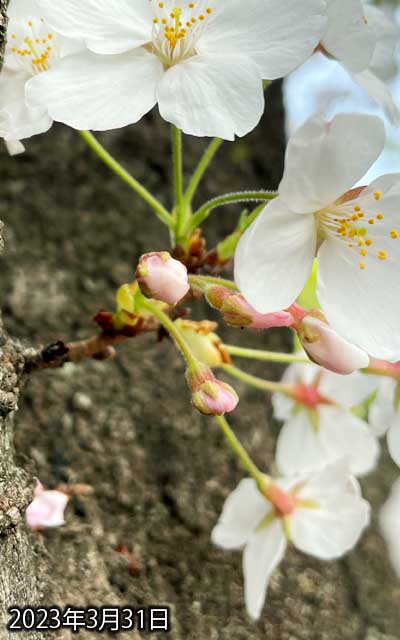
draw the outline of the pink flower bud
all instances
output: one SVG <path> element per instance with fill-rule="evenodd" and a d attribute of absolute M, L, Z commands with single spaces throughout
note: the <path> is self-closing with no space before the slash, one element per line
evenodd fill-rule
<path fill-rule="evenodd" d="M 186 267 L 180 262 L 172 258 L 168 252 L 161 252 L 145 254 L 141 257 L 136 272 L 136 277 L 143 295 L 147 297 L 162 301 L 170 305 L 176 304 L 186 295 L 190 288 L 187 271 Z"/>
<path fill-rule="evenodd" d="M 299 338 L 305 350 L 310 358 L 317 364 L 335 373 L 346 375 L 350 374 L 359 369 L 368 367 L 369 363 L 369 358 L 368 354 L 352 344 L 348 342 L 338 334 L 328 325 L 326 321 L 308 314 L 302 321 L 298 333 Z"/>
<path fill-rule="evenodd" d="M 204 382 L 197 391 L 192 394 L 192 403 L 197 410 L 204 415 L 210 415 L 221 416 L 234 410 L 238 403 L 239 399 L 233 388 L 229 385 L 215 378 L 213 381 Z"/>
<path fill-rule="evenodd" d="M 211 305 L 218 309 L 222 314 L 227 324 L 234 326 L 245 327 L 257 329 L 268 329 L 274 327 L 290 327 L 293 323 L 293 316 L 287 311 L 265 314 L 258 313 L 245 299 L 239 292 L 230 291 L 222 287 L 210 287 L 206 295 L 207 299 Z"/>
<path fill-rule="evenodd" d="M 205 415 L 223 415 L 234 410 L 238 403 L 239 399 L 233 388 L 229 385 L 217 379 L 210 368 L 202 363 L 198 362 L 192 364 L 188 369 L 186 373 L 187 382 L 192 392 L 192 402 L 195 408 L 201 413 Z"/>
<path fill-rule="evenodd" d="M 64 513 L 69 497 L 65 494 L 56 490 L 45 490 L 39 480 L 35 489 L 35 496 L 33 501 L 27 508 L 25 515 L 27 524 L 32 530 L 39 530 L 50 527 L 58 527 L 65 524 Z"/>

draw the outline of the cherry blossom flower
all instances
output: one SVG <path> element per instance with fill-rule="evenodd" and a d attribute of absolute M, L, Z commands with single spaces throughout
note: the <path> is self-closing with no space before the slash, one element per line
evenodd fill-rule
<path fill-rule="evenodd" d="M 294 385 L 292 397 L 278 393 L 274 394 L 272 398 L 275 418 L 284 421 L 277 442 L 276 461 L 280 473 L 288 475 L 316 470 L 341 458 L 346 458 L 351 472 L 357 476 L 368 473 L 375 467 L 379 452 L 378 442 L 368 424 L 352 413 L 351 408 L 361 403 L 374 392 L 377 383 L 375 377 L 356 372 L 346 377 L 327 371 L 315 365 L 292 364 L 287 368 L 282 379 L 282 383 Z"/>
<path fill-rule="evenodd" d="M 382 378 L 377 391 L 376 397 L 370 408 L 369 415 L 369 421 L 376 435 L 381 436 L 387 433 L 387 442 L 389 451 L 391 456 L 398 466 L 400 466 L 400 382 L 392 378 Z"/>
<path fill-rule="evenodd" d="M 279 196 L 268 205 L 240 239 L 235 256 L 235 277 L 237 285 L 249 303 L 260 313 L 269 313 L 289 307 L 301 292 L 311 272 L 314 258 L 318 255 L 318 299 L 329 324 L 344 338 L 375 357 L 390 360 L 400 360 L 400 254 L 398 244 L 400 240 L 400 174 L 386 175 L 374 181 L 369 187 L 349 190 L 366 172 L 384 149 L 385 131 L 382 121 L 373 115 L 339 114 L 328 124 L 321 115 L 312 117 L 290 139 L 287 150 L 284 175 L 279 188 Z"/>
<path fill-rule="evenodd" d="M 253 479 L 243 479 L 226 500 L 218 523 L 212 533 L 212 542 L 225 549 L 239 549 L 244 547 L 243 563 L 246 609 L 253 620 L 259 618 L 265 599 L 270 577 L 284 556 L 289 542 L 302 552 L 324 560 L 329 560 L 340 557 L 354 547 L 362 532 L 369 522 L 370 505 L 362 499 L 357 481 L 349 475 L 345 464 L 341 461 L 315 474 L 281 479 L 267 489 L 264 496 L 259 491 Z"/>
<path fill-rule="evenodd" d="M 190 288 L 188 277 L 187 269 L 180 261 L 173 259 L 168 252 L 147 253 L 140 257 L 136 272 L 136 277 L 142 292 L 145 296 L 164 302 L 170 305 L 174 305 L 180 301 L 188 292 Z"/>
<path fill-rule="evenodd" d="M 387 545 L 390 559 L 396 574 L 400 577 L 400 547 L 399 543 L 400 529 L 400 479 L 395 482 L 392 488 L 388 499 L 381 509 L 379 519 L 380 527 L 384 538 Z"/>
<path fill-rule="evenodd" d="M 0 77 L 0 136 L 5 139 L 9 152 L 13 155 L 24 150 L 19 140 L 47 131 L 51 126 L 53 121 L 44 103 L 32 106 L 26 101 L 26 92 L 38 82 L 42 76 L 50 75 L 62 58 L 83 48 L 82 44 L 57 34 L 43 18 L 43 13 L 39 8 L 35 0 L 11 0 L 9 7 L 9 21 L 7 33 L 8 42 L 6 48 L 4 64 Z"/>
<path fill-rule="evenodd" d="M 66 494 L 56 490 L 45 490 L 42 484 L 38 480 L 35 490 L 34 499 L 27 509 L 25 514 L 27 525 L 33 530 L 40 530 L 44 528 L 57 527 L 65 524 L 64 515 L 64 511 L 68 502 L 69 498 Z"/>
<path fill-rule="evenodd" d="M 400 113 L 385 82 L 395 72 L 395 50 L 399 40 L 399 31 L 394 21 L 390 21 L 384 12 L 359 0 L 328 0 L 327 10 L 328 14 L 328 23 L 326 31 L 321 41 L 319 49 L 329 57 L 333 57 L 351 74 L 353 78 L 377 103 L 381 105 L 392 122 L 396 124 L 400 121 Z"/>
<path fill-rule="evenodd" d="M 33 104 L 46 103 L 53 118 L 76 128 L 100 130 L 117 128 L 136 122 L 158 103 L 161 116 L 187 133 L 198 136 L 217 136 L 227 139 L 245 135 L 256 126 L 263 112 L 264 98 L 261 80 L 283 77 L 307 59 L 318 44 L 326 24 L 326 8 L 324 0 L 261 0 L 248 0 L 244 6 L 242 0 L 163 0 L 121 0 L 117 3 L 104 0 L 62 0 L 38 0 L 52 25 L 62 34 L 84 39 L 91 52 L 66 60 L 51 78 L 42 77 L 40 85 L 31 88 L 29 97 Z"/>

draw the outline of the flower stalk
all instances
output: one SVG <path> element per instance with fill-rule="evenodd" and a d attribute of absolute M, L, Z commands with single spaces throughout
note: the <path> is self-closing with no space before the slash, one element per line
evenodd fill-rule
<path fill-rule="evenodd" d="M 124 182 L 152 208 L 158 217 L 167 227 L 172 228 L 173 224 L 173 218 L 163 205 L 138 181 L 122 167 L 104 147 L 99 142 L 91 132 L 87 131 L 80 131 L 80 135 L 88 145 L 103 162 Z"/>
<path fill-rule="evenodd" d="M 226 440 L 239 459 L 242 465 L 248 472 L 255 481 L 260 491 L 263 489 L 265 482 L 265 476 L 258 468 L 251 459 L 249 455 L 242 445 L 230 426 L 225 417 L 221 416 L 216 416 L 215 418 Z"/>
<path fill-rule="evenodd" d="M 214 138 L 208 146 L 200 160 L 200 161 L 191 178 L 185 193 L 184 196 L 184 203 L 185 207 L 189 207 L 200 183 L 205 173 L 221 145 L 223 141 L 219 138 Z"/>
<path fill-rule="evenodd" d="M 294 354 L 289 354 L 278 352 L 274 352 L 263 350 L 244 348 L 234 345 L 230 345 L 224 344 L 223 347 L 227 352 L 231 356 L 244 358 L 262 361 L 266 361 L 280 363 L 286 363 L 313 364 L 307 357 Z"/>
<path fill-rule="evenodd" d="M 203 224 L 213 210 L 218 207 L 233 204 L 247 202 L 267 202 L 276 197 L 275 192 L 263 191 L 250 191 L 237 192 L 226 194 L 215 198 L 208 201 L 192 215 L 188 229 L 188 234 Z"/>
<path fill-rule="evenodd" d="M 243 371 L 239 368 L 233 365 L 223 364 L 219 367 L 229 375 L 246 383 L 247 384 L 263 391 L 272 393 L 277 392 L 292 396 L 292 385 L 290 385 L 263 379 Z"/>
<path fill-rule="evenodd" d="M 187 210 L 184 203 L 183 190 L 183 170 L 182 147 L 182 133 L 178 128 L 173 125 L 171 126 L 172 144 L 172 153 L 174 177 L 174 200 L 175 222 L 175 237 L 178 242 L 181 237 L 186 220 L 186 214 Z"/>

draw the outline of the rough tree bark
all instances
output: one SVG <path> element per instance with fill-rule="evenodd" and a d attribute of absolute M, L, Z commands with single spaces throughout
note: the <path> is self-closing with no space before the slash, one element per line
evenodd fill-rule
<path fill-rule="evenodd" d="M 37 583 L 38 569 L 35 555 L 26 530 L 22 525 L 24 512 L 32 497 L 34 484 L 31 476 L 16 465 L 14 451 L 14 417 L 18 407 L 18 401 L 24 363 L 21 345 L 10 338 L 4 330 L 0 317 L 0 636 L 1 640 L 9 636 L 5 628 L 8 615 L 7 608 L 13 604 L 19 604 L 31 602 L 39 603 L 39 595 Z M 2 68 L 6 39 L 8 0 L 0 0 L 0 72 Z M 31 633 L 32 640 L 41 640 L 41 634 Z M 4 249 L 2 235 L 0 241 L 0 250 Z"/>
<path fill-rule="evenodd" d="M 6 42 L 7 16 L 7 11 L 9 0 L 0 0 L 0 72 L 2 67 L 4 51 Z"/>
<path fill-rule="evenodd" d="M 37 345 L 59 339 L 81 339 L 93 333 L 89 318 L 100 308 L 112 307 L 115 287 L 132 279 L 136 260 L 143 251 L 166 249 L 169 238 L 145 207 L 93 158 L 75 132 L 57 126 L 48 134 L 29 141 L 27 154 L 17 158 L 0 157 L 1 185 L 0 216 L 5 222 L 6 248 L 1 258 L 3 320 L 13 339 L 0 332 L 0 600 L 4 626 L 5 608 L 13 604 L 169 604 L 172 608 L 172 640 L 220 640 L 392 640 L 399 637 L 398 592 L 376 530 L 369 533 L 350 560 L 324 564 L 291 552 L 271 583 L 268 603 L 261 621 L 253 627 L 245 617 L 239 555 L 213 549 L 208 536 L 218 517 L 224 498 L 243 475 L 212 422 L 190 411 L 181 360 L 167 340 L 158 345 L 151 334 L 120 346 L 114 361 L 66 365 L 63 369 L 33 373 L 21 393 L 23 344 Z M 268 110 L 256 132 L 233 146 L 224 145 L 216 168 L 208 174 L 200 199 L 225 191 L 247 187 L 276 188 L 282 172 L 284 147 L 284 116 L 280 86 L 276 82 L 267 93 Z M 104 135 L 104 144 L 161 198 L 168 198 L 169 137 L 166 125 L 152 115 L 138 126 Z M 52 487 L 61 482 L 91 484 L 95 495 L 72 499 L 65 528 L 27 535 L 22 514 L 32 495 L 33 475 Z M 232 422 L 260 467 L 272 463 L 274 429 L 265 396 L 238 386 L 242 400 Z M 287 338 L 280 332 L 252 335 L 220 328 L 226 341 L 240 340 L 251 346 L 262 343 L 266 348 L 282 348 Z M 236 209 L 215 212 L 206 229 L 211 244 L 232 229 Z M 374 478 L 368 496 L 376 503 L 382 500 L 395 472 L 391 468 Z M 204 143 L 190 138 L 185 141 L 190 165 L 194 163 Z M 266 376 L 280 374 L 261 364 L 253 370 Z M 1 628 L 0 640 L 16 637 Z M 30 640 L 39 640 L 38 634 L 23 635 Z M 80 637 L 90 640 L 93 634 L 81 632 Z M 205 312 L 196 308 L 193 313 L 203 318 Z M 56 638 L 71 638 L 68 631 Z"/>

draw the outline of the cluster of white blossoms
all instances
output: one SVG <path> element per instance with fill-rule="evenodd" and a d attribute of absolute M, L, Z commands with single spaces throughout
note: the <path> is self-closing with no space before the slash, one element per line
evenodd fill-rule
<path fill-rule="evenodd" d="M 287 75 L 318 50 L 345 66 L 396 121 L 398 113 L 384 81 L 393 70 L 394 51 L 397 41 L 397 30 L 385 14 L 357 0 L 255 0 L 247 0 L 245 8 L 240 0 L 144 0 L 109 2 L 105 0 L 10 0 L 8 42 L 4 69 L 0 81 L 0 135 L 11 145 L 17 141 L 48 130 L 54 119 L 77 129 L 105 130 L 122 127 L 138 121 L 157 104 L 162 117 L 186 133 L 198 136 L 216 136 L 229 140 L 246 134 L 256 126 L 264 109 L 263 80 L 273 80 Z"/>
<path fill-rule="evenodd" d="M 257 328 L 289 326 L 296 331 L 309 357 L 332 371 L 313 364 L 294 364 L 286 370 L 281 390 L 273 396 L 274 415 L 284 423 L 277 441 L 276 465 L 281 478 L 262 476 L 243 480 L 227 500 L 211 538 L 217 545 L 229 549 L 244 548 L 243 562 L 247 611 L 253 619 L 260 616 L 271 574 L 282 559 L 288 544 L 323 560 L 337 558 L 353 548 L 369 521 L 370 507 L 362 497 L 356 477 L 374 470 L 379 454 L 378 438 L 385 434 L 393 461 L 400 465 L 400 370 L 387 379 L 354 370 L 378 360 L 400 362 L 400 174 L 384 175 L 368 186 L 356 186 L 384 149 L 386 128 L 379 117 L 344 113 L 327 122 L 321 114 L 311 118 L 292 136 L 287 148 L 284 175 L 277 194 L 240 237 L 235 256 L 235 285 L 212 302 L 232 323 Z M 0 76 L 0 134 L 13 154 L 23 149 L 20 141 L 48 130 L 55 120 L 78 130 L 110 130 L 135 123 L 157 105 L 162 118 L 187 134 L 232 140 L 253 130 L 264 112 L 264 82 L 284 77 L 317 52 L 341 63 L 396 124 L 400 115 L 386 84 L 395 71 L 394 56 L 399 31 L 383 12 L 359 0 L 26 0 L 10 0 L 6 55 Z M 190 288 L 186 267 L 164 254 L 148 254 L 138 267 L 138 280 L 143 293 L 171 305 L 181 301 Z M 193 404 L 203 413 L 220 417 L 237 407 L 236 392 L 198 362 L 188 375 Z M 67 498 L 39 487 L 27 518 L 32 528 L 61 525 Z M 400 533 L 400 488 L 398 482 L 381 514 L 381 524 L 395 568 L 400 573 L 400 558 L 397 541 Z M 297 301 L 318 259 L 317 294 L 322 317 L 296 311 Z M 166 315 L 154 305 L 148 308 L 158 320 Z M 170 224 L 180 212 L 160 212 Z M 354 409 L 362 404 L 366 412 L 361 416 Z"/>

